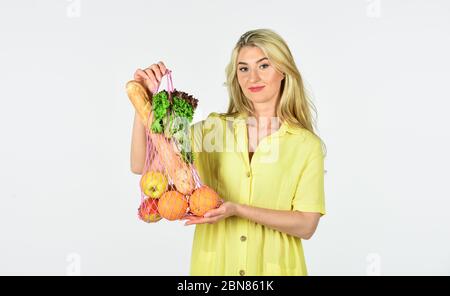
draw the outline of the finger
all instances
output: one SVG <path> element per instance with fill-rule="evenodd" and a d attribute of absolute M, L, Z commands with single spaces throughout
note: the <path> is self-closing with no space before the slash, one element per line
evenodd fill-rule
<path fill-rule="evenodd" d="M 191 222 L 193 221 L 189 221 L 184 224 L 186 226 L 193 225 L 201 224 L 205 224 L 208 222 L 196 221 Z"/>
<path fill-rule="evenodd" d="M 225 216 L 223 215 L 219 215 L 214 217 L 208 218 L 199 218 L 201 219 L 186 222 L 185 226 L 186 225 L 197 224 L 203 224 L 207 223 L 209 224 L 213 224 L 225 218 Z"/>
<path fill-rule="evenodd" d="M 158 84 L 161 82 L 163 74 L 161 72 L 161 68 L 160 70 L 159 65 L 155 64 L 151 66 L 151 68 L 155 74 L 155 76 L 158 82 Z"/>
<path fill-rule="evenodd" d="M 201 219 L 205 219 L 203 217 L 191 215 L 192 216 L 186 217 L 183 218 L 183 219 L 192 221 L 196 221 Z"/>
<path fill-rule="evenodd" d="M 163 62 L 161 60 L 158 64 L 160 68 L 163 75 L 163 77 L 166 73 L 167 75 L 167 68 Z"/>
<path fill-rule="evenodd" d="M 144 82 L 144 83 L 146 86 L 151 95 L 152 97 L 153 95 L 157 90 L 157 86 L 150 80 L 152 79 L 146 79 Z"/>
<path fill-rule="evenodd" d="M 144 81 L 151 93 L 154 93 L 159 85 L 155 77 L 154 72 L 149 68 L 147 68 L 143 71 L 147 74 L 148 78 Z"/>
<path fill-rule="evenodd" d="M 137 69 L 134 74 L 134 80 L 138 81 L 139 82 L 144 82 L 145 79 L 148 79 L 148 76 L 146 72 L 141 69 Z"/>
<path fill-rule="evenodd" d="M 205 218 L 200 218 L 198 219 L 197 219 L 189 221 L 186 222 L 185 225 L 202 224 L 211 222 L 211 219 Z"/>
<path fill-rule="evenodd" d="M 193 220 L 198 219 L 198 217 L 192 216 L 184 216 L 186 217 L 182 217 L 181 220 Z"/>
<path fill-rule="evenodd" d="M 218 209 L 213 209 L 206 212 L 203 217 L 212 217 L 224 214 L 224 209 L 222 208 L 216 208 Z"/>
<path fill-rule="evenodd" d="M 149 79 L 150 79 L 156 86 L 157 82 L 155 74 L 151 68 L 151 67 L 144 69 L 145 73 L 147 74 L 148 78 Z"/>

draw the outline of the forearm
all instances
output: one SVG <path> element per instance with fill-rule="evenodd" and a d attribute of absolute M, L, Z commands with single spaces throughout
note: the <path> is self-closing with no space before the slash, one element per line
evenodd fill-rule
<path fill-rule="evenodd" d="M 307 217 L 302 212 L 285 210 L 276 210 L 254 207 L 241 204 L 236 204 L 236 215 L 238 216 L 266 226 L 273 229 L 304 239 L 309 239 L 315 231 L 315 227 Z"/>
<path fill-rule="evenodd" d="M 146 152 L 146 136 L 144 124 L 141 121 L 139 115 L 135 112 L 132 134 L 130 161 L 131 168 L 132 172 L 137 174 L 141 174 L 144 168 Z"/>

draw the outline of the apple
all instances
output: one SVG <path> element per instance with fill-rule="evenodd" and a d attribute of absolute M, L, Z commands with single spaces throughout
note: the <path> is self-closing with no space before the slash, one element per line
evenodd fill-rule
<path fill-rule="evenodd" d="M 151 198 L 156 199 L 160 198 L 163 193 L 167 190 L 168 181 L 164 174 L 154 171 L 149 171 L 141 177 L 140 186 L 141 184 L 141 189 L 145 195 Z"/>
<path fill-rule="evenodd" d="M 138 210 L 138 214 L 139 218 L 145 222 L 149 223 L 156 222 L 162 219 L 162 218 L 158 212 L 158 199 L 156 199 L 146 198 L 141 204 Z"/>

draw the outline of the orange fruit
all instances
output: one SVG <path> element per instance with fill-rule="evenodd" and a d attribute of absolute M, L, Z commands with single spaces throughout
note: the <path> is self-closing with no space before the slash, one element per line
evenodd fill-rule
<path fill-rule="evenodd" d="M 182 194 L 177 191 L 168 191 L 163 194 L 159 200 L 158 206 L 158 210 L 161 216 L 169 220 L 177 220 L 182 218 L 186 213 L 188 207 L 188 203 L 186 199 Z"/>
<path fill-rule="evenodd" d="M 195 190 L 189 199 L 189 204 L 190 210 L 194 215 L 198 216 L 202 216 L 208 211 L 212 209 L 216 208 L 220 206 L 221 202 L 219 195 L 213 190 L 209 186 L 204 185 L 199 188 Z"/>

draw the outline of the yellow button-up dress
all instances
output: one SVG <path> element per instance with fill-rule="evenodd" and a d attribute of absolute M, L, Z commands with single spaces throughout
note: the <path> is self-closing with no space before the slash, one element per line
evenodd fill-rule
<path fill-rule="evenodd" d="M 260 141 L 250 162 L 249 160 L 246 116 L 241 114 L 230 118 L 215 112 L 208 115 L 206 119 L 191 125 L 191 143 L 194 154 L 194 164 L 203 183 L 214 189 L 224 200 L 257 207 L 279 210 L 293 210 L 325 214 L 324 173 L 324 156 L 319 138 L 307 130 L 282 124 L 278 130 Z M 192 249 L 190 275 L 308 275 L 305 262 L 301 239 L 237 216 L 233 216 L 213 224 L 200 224 L 196 225 Z"/>

